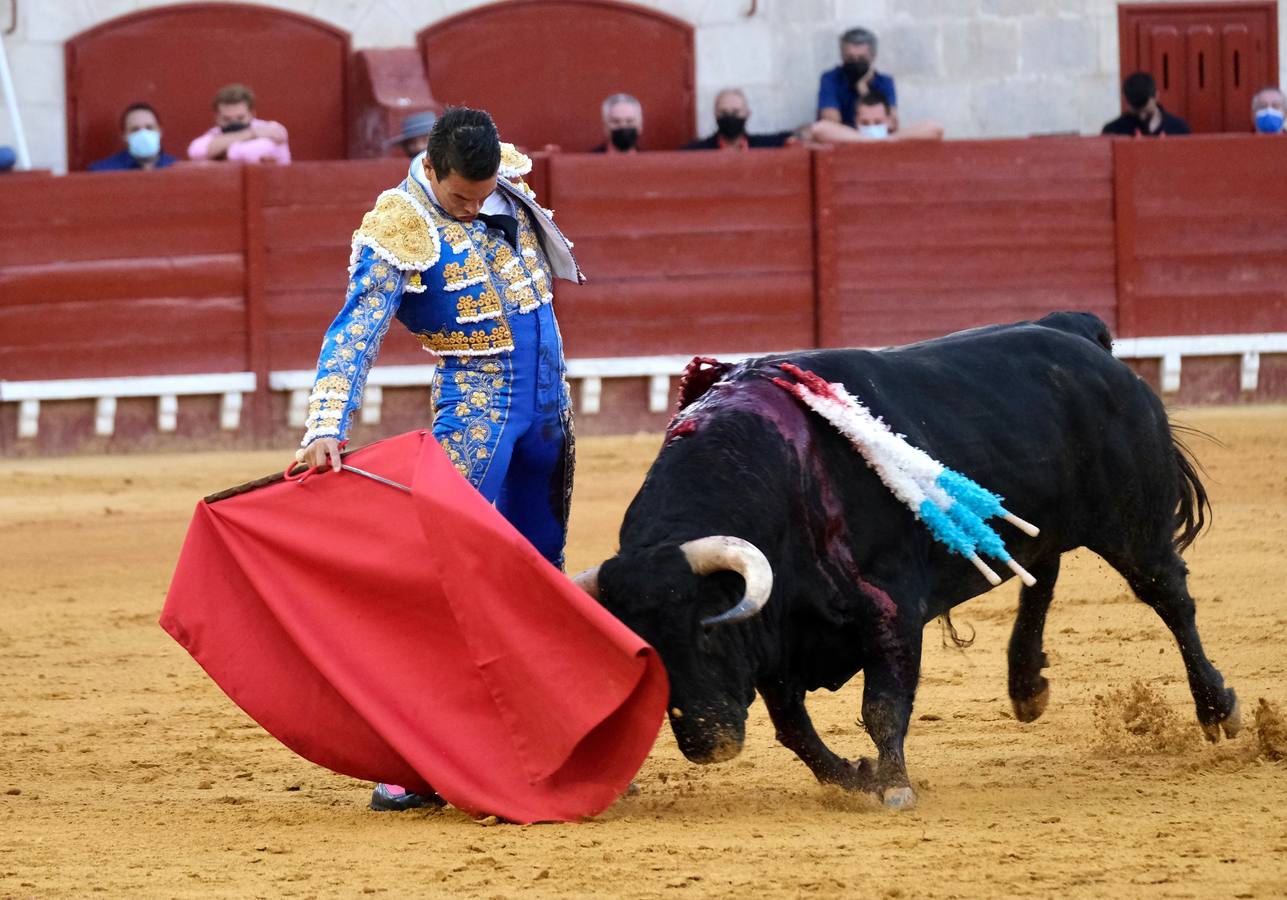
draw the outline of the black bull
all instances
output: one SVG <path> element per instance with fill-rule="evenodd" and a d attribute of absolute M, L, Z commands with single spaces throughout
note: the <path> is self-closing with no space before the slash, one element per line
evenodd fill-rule
<path fill-rule="evenodd" d="M 1203 653 L 1180 551 L 1198 534 L 1208 510 L 1205 492 L 1156 395 L 1112 354 L 1105 324 L 1090 314 L 1058 313 L 1033 323 L 986 327 L 885 351 L 819 350 L 691 371 L 665 444 L 623 520 L 619 553 L 580 580 L 619 618 L 658 649 L 671 676 L 671 725 L 682 752 L 693 762 L 725 761 L 741 750 L 747 709 L 759 691 L 781 741 L 801 758 L 820 781 L 876 794 L 895 807 L 914 802 L 902 750 L 918 681 L 924 625 L 990 587 L 974 566 L 938 545 L 836 430 L 771 380 L 785 361 L 841 384 L 912 444 L 1005 498 L 1010 511 L 1042 529 L 1034 539 L 1003 523 L 998 530 L 1014 557 L 1038 579 L 1035 587 L 1023 587 L 1009 649 L 1009 692 L 1018 720 L 1033 721 L 1044 712 L 1048 696 L 1042 633 L 1063 553 L 1084 546 L 1103 557 L 1162 619 L 1179 644 L 1201 726 L 1212 741 L 1239 729 L 1236 696 Z M 806 691 L 840 688 L 859 671 L 865 672 L 862 717 L 879 757 L 854 764 L 836 755 L 819 738 L 805 708 Z M 746 604 L 746 566 L 695 563 L 692 549 L 714 534 L 752 543 L 772 581 L 760 603 Z M 718 624 L 710 621 L 741 599 L 741 610 Z"/>

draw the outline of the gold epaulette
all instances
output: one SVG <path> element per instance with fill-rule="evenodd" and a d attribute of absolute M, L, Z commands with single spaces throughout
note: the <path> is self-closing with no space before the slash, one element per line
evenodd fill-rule
<path fill-rule="evenodd" d="M 353 235 L 355 258 L 359 245 L 367 246 L 385 261 L 403 271 L 423 272 L 435 264 L 440 257 L 440 245 L 438 233 L 428 213 L 420 203 L 407 192 L 399 189 L 391 189 L 383 192 L 378 198 L 374 208 L 365 214 L 360 227 Z"/>
<path fill-rule="evenodd" d="M 531 159 L 516 149 L 512 143 L 500 142 L 501 155 L 498 175 L 511 181 L 520 179 L 531 171 L 532 167 Z"/>

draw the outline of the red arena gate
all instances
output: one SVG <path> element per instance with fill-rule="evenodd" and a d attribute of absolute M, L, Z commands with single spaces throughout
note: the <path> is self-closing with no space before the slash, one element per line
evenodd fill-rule
<path fill-rule="evenodd" d="M 344 159 L 347 151 L 349 35 L 345 32 L 305 16 L 265 7 L 227 3 L 203 3 L 155 8 L 111 20 L 69 39 L 65 47 L 68 168 L 75 171 L 122 149 L 119 121 L 122 110 L 134 101 L 152 104 L 161 119 L 164 151 L 185 159 L 187 143 L 213 125 L 212 98 L 219 88 L 234 81 L 249 85 L 257 94 L 257 111 L 263 118 L 281 121 L 289 130 L 292 155 L 295 160 Z"/>
<path fill-rule="evenodd" d="M 490 110 L 504 139 L 534 150 L 553 143 L 566 151 L 588 151 L 604 142 L 600 111 L 602 101 L 612 93 L 627 92 L 640 99 L 644 110 L 643 149 L 676 149 L 693 138 L 695 124 L 693 29 L 687 23 L 652 10 L 610 0 L 513 0 L 467 11 L 426 28 L 417 37 L 434 97 L 446 104 L 462 104 Z"/>

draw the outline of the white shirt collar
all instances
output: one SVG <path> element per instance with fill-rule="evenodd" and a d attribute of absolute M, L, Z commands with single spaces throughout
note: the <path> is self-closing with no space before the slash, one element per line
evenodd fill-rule
<path fill-rule="evenodd" d="M 422 152 L 411 160 L 410 174 L 440 208 L 443 208 L 441 201 L 437 197 L 424 165 L 426 152 Z M 492 192 L 483 203 L 481 212 L 491 215 L 498 214 L 515 215 L 513 204 L 510 198 L 498 189 Z"/>

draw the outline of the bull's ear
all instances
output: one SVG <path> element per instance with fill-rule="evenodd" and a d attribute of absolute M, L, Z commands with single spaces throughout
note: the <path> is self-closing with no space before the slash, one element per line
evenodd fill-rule
<path fill-rule="evenodd" d="M 597 601 L 601 599 L 599 590 L 598 575 L 600 567 L 596 566 L 585 570 L 573 577 L 572 580 L 576 585 Z"/>

